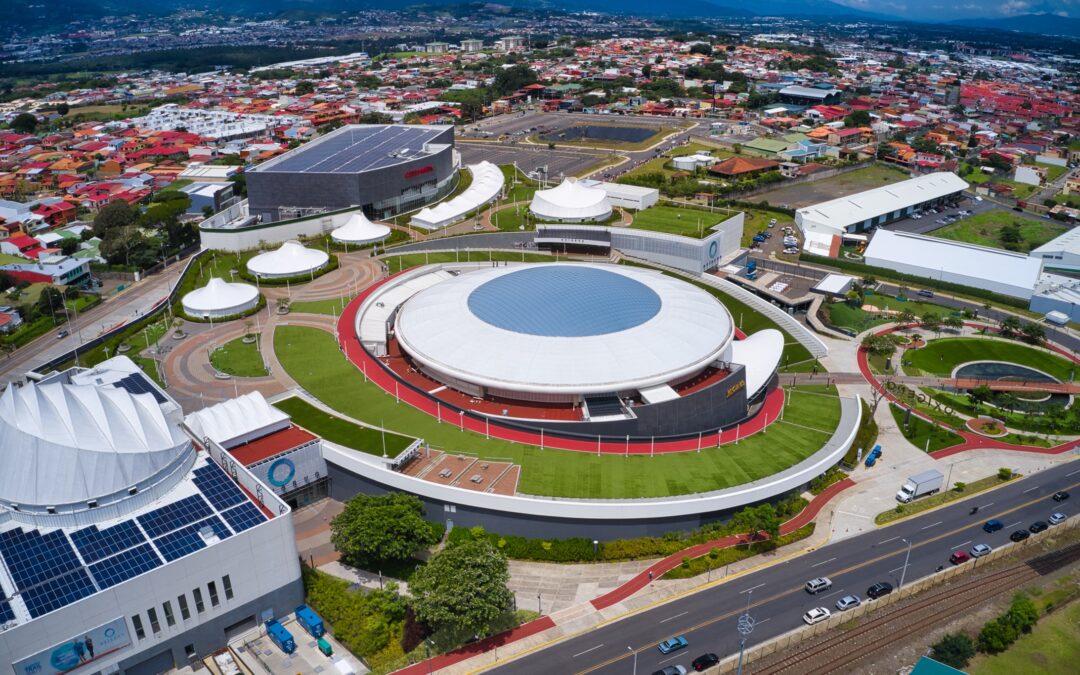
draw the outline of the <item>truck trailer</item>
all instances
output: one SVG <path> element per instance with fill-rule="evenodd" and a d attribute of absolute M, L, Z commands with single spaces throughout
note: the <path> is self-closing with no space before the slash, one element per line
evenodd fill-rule
<path fill-rule="evenodd" d="M 896 494 L 896 501 L 903 503 L 908 503 L 917 498 L 936 493 L 942 488 L 944 477 L 940 471 L 934 470 L 929 470 L 910 477 Z"/>

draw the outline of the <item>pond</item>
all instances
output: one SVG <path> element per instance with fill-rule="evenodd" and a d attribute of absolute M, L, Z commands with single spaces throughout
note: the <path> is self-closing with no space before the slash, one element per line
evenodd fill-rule
<path fill-rule="evenodd" d="M 584 124 L 551 131 L 540 135 L 541 140 L 555 142 L 560 141 L 593 140 L 616 142 L 635 143 L 643 141 L 654 135 L 658 130 L 654 128 L 643 126 L 622 126 L 592 125 Z"/>
<path fill-rule="evenodd" d="M 992 380 L 1010 380 L 1057 383 L 1059 380 L 1033 368 L 1012 363 L 991 361 L 980 361 L 960 365 L 953 372 L 953 378 Z M 1067 394 L 1032 392 L 1013 392 L 1017 398 L 1027 403 L 1039 403 L 1038 407 L 1047 406 L 1068 406 L 1071 401 L 1071 396 Z"/>

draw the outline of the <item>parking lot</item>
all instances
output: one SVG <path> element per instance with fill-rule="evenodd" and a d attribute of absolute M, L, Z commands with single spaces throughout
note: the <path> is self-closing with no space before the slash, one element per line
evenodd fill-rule
<path fill-rule="evenodd" d="M 464 164 L 471 164 L 486 160 L 499 165 L 515 164 L 528 174 L 539 167 L 546 167 L 549 179 L 556 180 L 564 176 L 573 176 L 601 162 L 607 154 L 599 151 L 560 149 L 550 150 L 545 146 L 522 144 L 515 145 L 499 144 L 490 142 L 474 143 L 459 141 L 457 146 Z"/>
<path fill-rule="evenodd" d="M 977 201 L 973 198 L 964 197 L 960 199 L 956 207 L 935 209 L 938 213 L 926 212 L 921 214 L 917 217 L 911 217 L 881 226 L 883 229 L 920 234 L 927 234 L 965 217 L 990 210 L 1002 208 L 987 200 Z M 965 215 L 960 211 L 970 211 Z"/>

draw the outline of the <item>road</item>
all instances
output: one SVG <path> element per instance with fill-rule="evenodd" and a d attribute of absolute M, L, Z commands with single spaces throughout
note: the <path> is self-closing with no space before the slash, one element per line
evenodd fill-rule
<path fill-rule="evenodd" d="M 24 374 L 39 365 L 73 350 L 78 345 L 94 338 L 117 325 L 134 319 L 168 296 L 171 286 L 176 280 L 184 265 L 183 259 L 180 263 L 172 263 L 165 271 L 146 278 L 94 308 L 79 315 L 77 319 L 73 316 L 71 321 L 46 334 L 12 353 L 9 358 L 0 360 L 0 390 L 13 381 L 21 380 Z M 60 340 L 56 337 L 60 329 L 67 330 L 69 334 Z"/>
<path fill-rule="evenodd" d="M 1009 534 L 1057 511 L 1074 515 L 1080 495 L 1060 504 L 1049 499 L 1056 490 L 1080 488 L 1080 464 L 1074 460 L 984 494 L 869 533 L 849 538 L 658 606 L 537 651 L 488 672 L 510 675 L 566 673 L 628 674 L 635 671 L 646 675 L 671 664 L 688 666 L 699 655 L 710 651 L 724 657 L 738 652 L 737 616 L 748 608 L 755 621 L 749 644 L 765 641 L 802 625 L 801 616 L 808 610 L 822 605 L 835 612 L 835 602 L 846 594 L 856 594 L 866 601 L 865 590 L 876 581 L 888 581 L 895 586 L 933 573 L 956 550 L 969 550 L 974 544 L 984 543 L 996 548 L 1010 543 Z M 655 646 L 663 640 L 681 634 L 690 642 L 687 649 L 665 656 Z M 804 590 L 805 581 L 816 576 L 828 576 L 834 584 L 830 590 L 813 597 Z M 990 535 L 980 526 L 990 518 L 999 519 L 1006 527 Z M 977 515 L 969 514 L 972 505 L 981 507 Z M 905 572 L 905 558 L 909 552 L 910 541 L 910 562 Z M 904 477 L 896 476 L 897 488 Z"/>

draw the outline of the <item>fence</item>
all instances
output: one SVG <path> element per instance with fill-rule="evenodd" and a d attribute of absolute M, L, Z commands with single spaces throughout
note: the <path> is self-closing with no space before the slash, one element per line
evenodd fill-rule
<path fill-rule="evenodd" d="M 1063 523 L 1040 533 L 1034 534 L 1022 542 L 1003 545 L 982 556 L 908 583 L 893 593 L 872 601 L 864 602 L 852 610 L 835 613 L 827 620 L 817 624 L 797 628 L 749 649 L 744 654 L 744 665 L 782 651 L 794 647 L 807 640 L 821 635 L 842 625 L 855 621 L 869 613 L 896 603 L 962 575 L 966 575 L 976 568 L 985 566 L 993 561 L 1016 553 L 1064 530 L 1080 526 L 1080 518 L 1073 516 Z M 707 673 L 718 674 L 734 672 L 737 668 L 738 654 L 729 657 Z"/>

